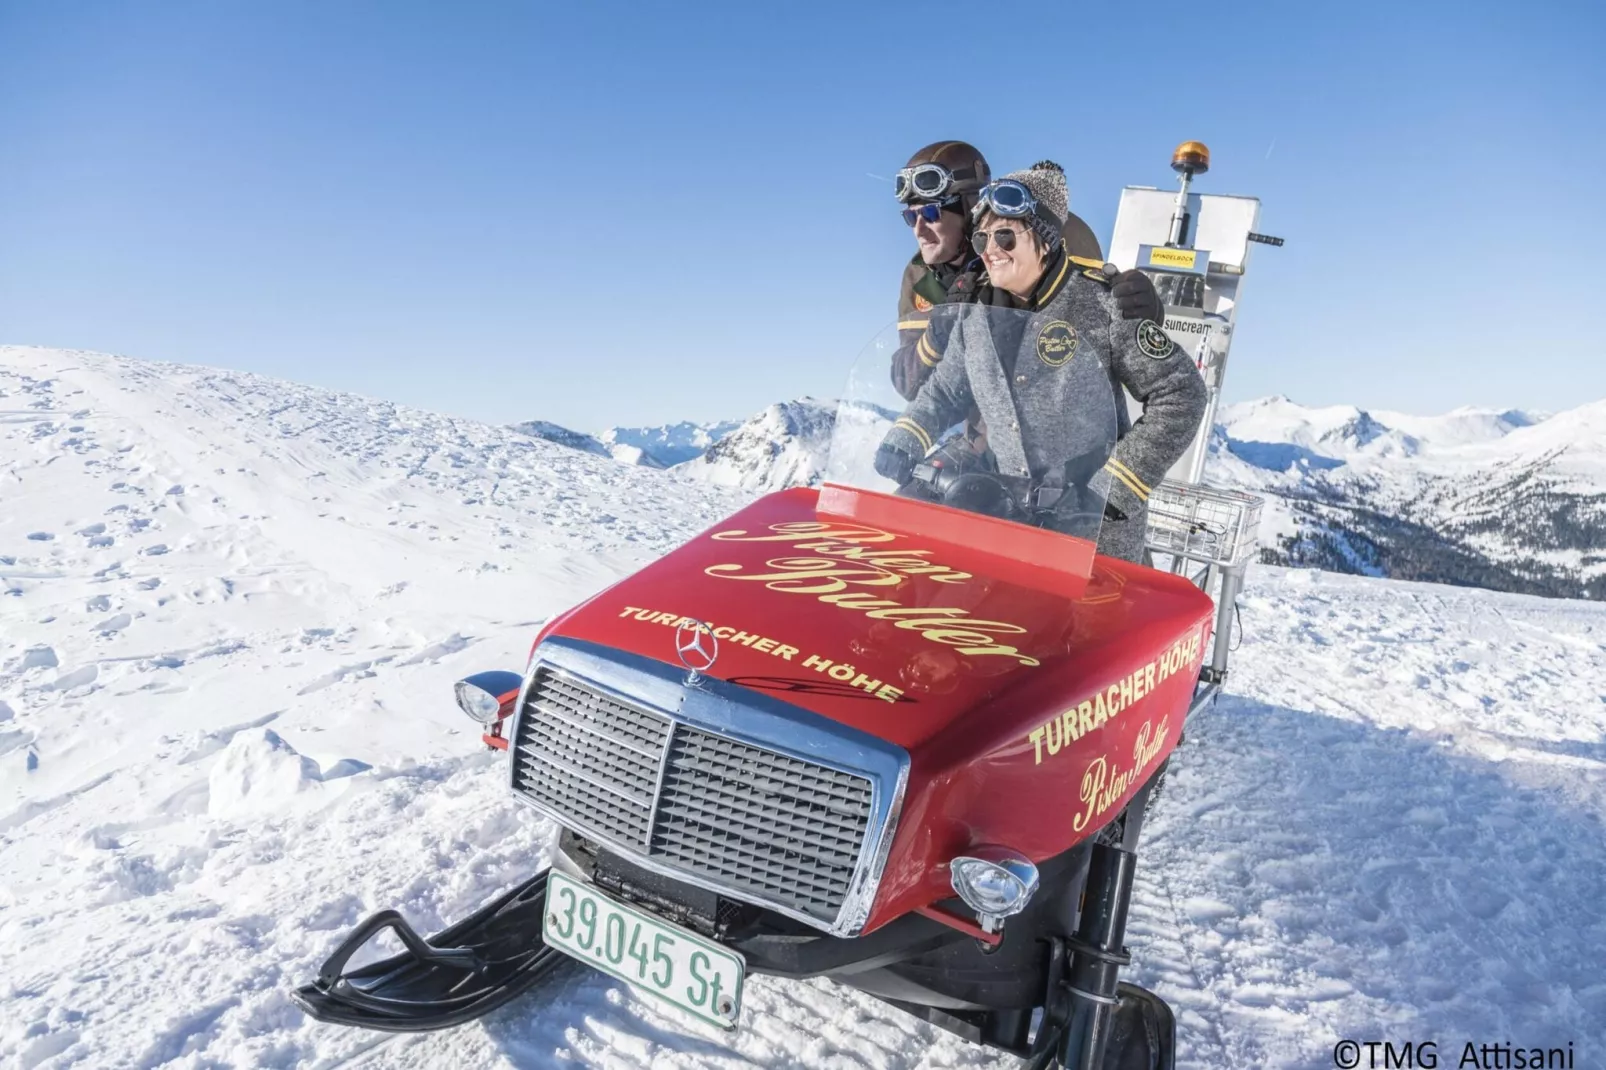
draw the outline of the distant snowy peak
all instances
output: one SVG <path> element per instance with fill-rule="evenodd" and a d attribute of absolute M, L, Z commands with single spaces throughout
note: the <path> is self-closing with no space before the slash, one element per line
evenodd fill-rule
<path fill-rule="evenodd" d="M 532 420 L 510 426 L 512 430 L 533 437 L 544 439 L 567 447 L 602 456 L 611 456 L 609 449 L 594 436 L 572 430 L 544 420 Z"/>
<path fill-rule="evenodd" d="M 1534 425 L 1542 418 L 1519 410 L 1459 409 L 1443 415 L 1425 417 L 1385 411 L 1370 412 L 1351 406 L 1306 407 L 1280 395 L 1224 406 L 1218 416 L 1218 427 L 1227 449 L 1253 466 L 1281 472 L 1300 462 L 1323 470 L 1353 461 L 1415 457 L 1423 453 L 1496 441 L 1514 432 Z"/>
<path fill-rule="evenodd" d="M 720 438 L 700 455 L 675 467 L 675 472 L 707 483 L 757 492 L 764 492 L 817 483 L 824 472 L 838 403 L 806 397 L 793 401 L 771 405 Z"/>
<path fill-rule="evenodd" d="M 1376 411 L 1373 415 L 1387 427 L 1439 448 L 1443 448 L 1497 440 L 1513 432 L 1544 421 L 1550 414 L 1528 412 L 1515 409 L 1498 410 L 1464 407 L 1439 416 L 1423 417 L 1387 411 Z"/>
<path fill-rule="evenodd" d="M 742 425 L 742 421 L 725 421 L 703 424 L 684 421 L 678 423 L 653 427 L 614 427 L 603 433 L 599 440 L 616 458 L 627 463 L 666 467 L 681 464 L 698 456 Z"/>
<path fill-rule="evenodd" d="M 1516 463 L 1542 464 L 1560 474 L 1584 477 L 1606 487 L 1606 398 L 1558 414 L 1515 430 L 1501 442 L 1501 452 Z"/>

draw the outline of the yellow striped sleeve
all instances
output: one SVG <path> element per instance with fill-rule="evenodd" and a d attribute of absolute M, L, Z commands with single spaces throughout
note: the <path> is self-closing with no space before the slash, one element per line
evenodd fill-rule
<path fill-rule="evenodd" d="M 1132 469 L 1116 458 L 1111 456 L 1107 463 L 1126 476 L 1140 490 L 1145 498 L 1153 491 Z"/>
<path fill-rule="evenodd" d="M 919 338 L 917 345 L 917 354 L 923 363 L 930 367 L 935 367 L 940 360 L 940 356 L 930 342 L 929 330 Z"/>
<path fill-rule="evenodd" d="M 1143 489 L 1141 484 L 1125 473 L 1124 466 L 1119 469 L 1113 459 L 1105 465 L 1105 470 L 1127 487 L 1141 501 L 1147 502 L 1148 493 Z"/>
<path fill-rule="evenodd" d="M 904 330 L 915 329 L 924 330 L 930 321 L 921 319 L 900 320 L 897 325 L 898 330 Z"/>
<path fill-rule="evenodd" d="M 907 416 L 903 416 L 894 421 L 894 427 L 900 427 L 910 432 L 922 443 L 924 449 L 928 451 L 933 447 L 933 441 L 929 433 L 922 427 Z"/>

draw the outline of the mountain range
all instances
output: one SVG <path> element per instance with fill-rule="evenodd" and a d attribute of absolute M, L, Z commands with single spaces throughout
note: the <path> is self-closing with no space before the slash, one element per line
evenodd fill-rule
<path fill-rule="evenodd" d="M 1309 408 L 1275 396 L 1225 407 L 1214 429 L 1206 481 L 1262 494 L 1268 501 L 1261 528 L 1262 558 L 1273 563 L 1552 596 L 1606 598 L 1606 400 L 1553 415 L 1463 408 L 1435 418 L 1343 407 Z"/>
<path fill-rule="evenodd" d="M 1222 407 L 1210 441 L 1205 482 L 1259 494 L 1267 500 L 1260 530 L 1261 559 L 1267 563 L 1561 597 L 1606 598 L 1606 399 L 1557 414 L 1466 407 L 1435 417 L 1343 406 L 1311 407 L 1278 395 Z M 755 493 L 818 482 L 825 468 L 836 404 L 804 398 L 769 406 L 746 421 L 611 429 L 598 439 L 537 421 L 514 429 L 632 464 L 668 467 L 691 479 Z"/>
<path fill-rule="evenodd" d="M 701 457 L 720 440 L 747 426 L 741 420 L 700 424 L 684 421 L 674 424 L 651 427 L 613 427 L 598 437 L 542 420 L 532 420 L 509 426 L 516 432 L 593 454 L 610 457 L 625 464 L 653 468 L 669 468 Z M 777 433 L 786 433 L 786 426 L 775 427 Z"/>

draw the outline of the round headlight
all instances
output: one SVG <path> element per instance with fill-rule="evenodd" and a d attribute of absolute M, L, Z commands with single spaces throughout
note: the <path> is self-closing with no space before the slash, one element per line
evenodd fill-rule
<path fill-rule="evenodd" d="M 467 680 L 456 682 L 454 688 L 457 704 L 469 717 L 482 724 L 489 724 L 496 720 L 500 711 L 500 705 L 496 697 Z"/>
<path fill-rule="evenodd" d="M 950 863 L 951 884 L 957 895 L 981 917 L 984 930 L 994 931 L 999 921 L 1023 910 L 1039 886 L 1039 877 L 1035 865 L 1019 853 L 1003 848 L 981 848 L 968 855 L 955 858 Z"/>

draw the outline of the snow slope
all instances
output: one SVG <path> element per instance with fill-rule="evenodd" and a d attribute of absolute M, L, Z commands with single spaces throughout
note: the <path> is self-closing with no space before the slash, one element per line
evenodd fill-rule
<path fill-rule="evenodd" d="M 545 439 L 560 445 L 586 452 L 604 456 L 611 456 L 609 449 L 600 441 L 594 437 L 544 420 L 532 420 L 510 426 L 512 430 L 533 437 Z M 632 460 L 626 463 L 637 463 Z"/>
<path fill-rule="evenodd" d="M 446 1034 L 391 1038 L 308 1023 L 286 998 L 365 912 L 394 905 L 427 930 L 467 913 L 540 864 L 550 831 L 502 789 L 502 765 L 450 703 L 450 682 L 478 668 L 521 665 L 538 620 L 687 538 L 748 496 L 483 425 L 242 374 L 51 350 L 0 348 L 0 1065 L 24 1067 L 1000 1067 L 1017 1064 L 829 983 L 752 980 L 741 1032 L 717 1032 L 599 975 L 573 969 L 482 1022 Z M 1130 933 L 1135 975 L 1178 1007 L 1184 1068 L 1328 1066 L 1338 1037 L 1576 1043 L 1582 1065 L 1606 1048 L 1606 920 L 1606 606 L 1268 568 L 1251 576 L 1230 695 L 1193 723 L 1150 824 Z"/>

